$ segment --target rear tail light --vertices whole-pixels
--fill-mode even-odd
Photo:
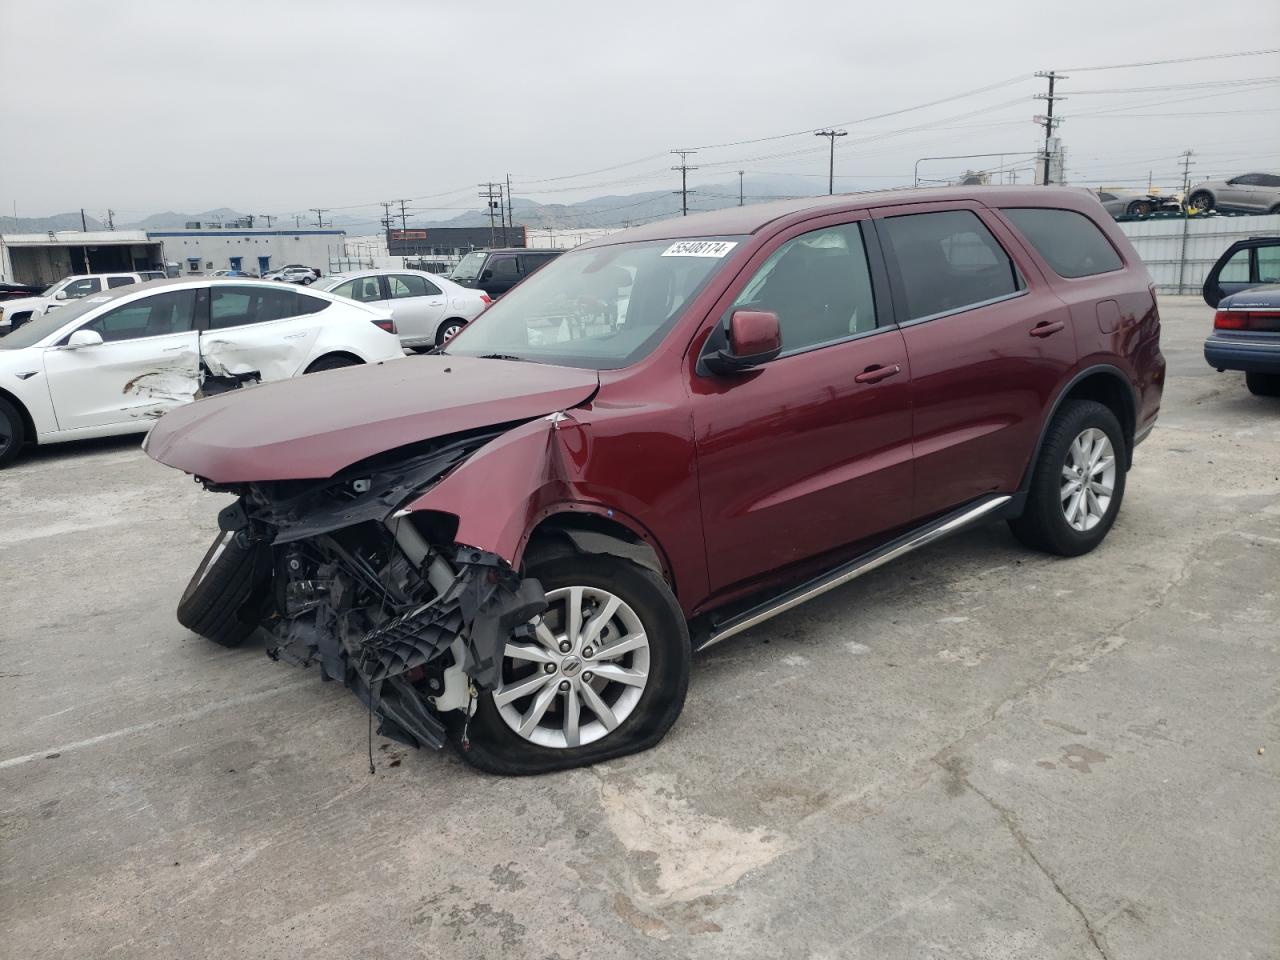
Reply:
[[[374,325],[387,332],[395,335],[397,332],[394,322],[390,317],[385,319],[377,319],[372,321]]]
[[[1270,332],[1280,332],[1280,310],[1220,310],[1215,313],[1214,328],[1218,330],[1240,330]]]
[[[485,306],[486,307],[492,304],[493,300],[485,293],[481,293],[480,297]]]

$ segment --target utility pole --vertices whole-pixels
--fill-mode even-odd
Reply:
[[[84,208],[81,208],[80,210],[82,222],[82,232],[87,232],[87,223]]]
[[[384,215],[380,222],[385,231],[390,231],[394,218],[391,213],[391,209],[395,201],[385,201],[378,204],[384,208]]]
[[[308,208],[311,212],[315,212],[317,215],[317,219],[316,226],[319,228],[323,228],[324,224],[322,214],[327,211],[328,208]]]
[[[273,218],[273,215],[261,214],[259,216],[266,221],[266,227],[269,228],[271,227],[271,222]]]
[[[1183,172],[1183,219],[1184,223],[1182,233],[1178,280],[1178,294],[1184,293],[1184,276],[1186,264],[1186,254],[1188,242],[1190,215],[1190,210],[1187,206],[1187,193],[1190,187],[1190,179],[1189,172],[1192,165],[1193,150],[1187,149],[1180,155]]]
[[[1063,100],[1067,98],[1054,95],[1055,83],[1056,79],[1067,79],[1066,75],[1061,75],[1051,70],[1037,72],[1035,76],[1048,78],[1048,94],[1036,94],[1034,98],[1048,101],[1046,115],[1036,117],[1035,121],[1042,124],[1045,128],[1045,136],[1042,183],[1048,186],[1051,182],[1051,141],[1055,129],[1063,120],[1054,118],[1054,105],[1057,100]]]
[[[301,214],[295,213],[295,225],[296,229],[300,229],[301,223]]]
[[[114,210],[108,208],[106,216],[108,230],[114,231],[114,224],[113,220],[114,214]]]
[[[484,189],[477,195],[486,201],[490,222],[490,247],[496,246],[496,229],[494,221],[495,209],[500,210],[501,193],[498,184],[491,182],[478,184]]]
[[[674,166],[670,169],[681,171],[682,186],[680,191],[672,191],[680,194],[682,198],[682,216],[687,216],[688,209],[687,200],[690,192],[687,187],[687,173],[699,167],[687,165],[687,157],[698,151],[690,149],[670,150],[671,154],[680,154],[681,162],[679,166]]]
[[[829,195],[833,195],[834,191],[834,147],[835,139],[839,137],[843,137],[847,135],[847,131],[830,129],[815,132],[815,136],[828,137],[830,142],[829,175]]]
[[[510,174],[506,173],[506,192],[507,214],[507,222],[508,228],[513,229],[514,227]],[[508,237],[503,243],[508,244],[511,242]]]
[[[399,205],[400,209],[399,215],[401,222],[402,231],[407,229],[407,214],[406,205],[408,201],[407,199],[400,199],[396,201]]]
[[[739,193],[739,206],[744,206],[744,191],[743,182],[744,170],[738,170],[737,172],[740,180]]]

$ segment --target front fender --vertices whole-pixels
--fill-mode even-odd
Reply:
[[[536,518],[554,503],[572,498],[572,489],[564,462],[563,432],[577,432],[582,428],[566,414],[554,414],[549,418],[541,418],[522,424],[482,447],[432,488],[406,506],[409,511],[438,511],[458,517],[457,542],[495,554],[516,567],[526,535]]]

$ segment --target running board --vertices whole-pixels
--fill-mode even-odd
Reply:
[[[986,517],[1012,500],[1008,494],[983,499],[944,516],[923,527],[895,539],[874,550],[790,589],[776,597],[712,626],[709,636],[695,649],[702,651],[721,641],[759,624],[857,578],[897,558],[941,539]]]

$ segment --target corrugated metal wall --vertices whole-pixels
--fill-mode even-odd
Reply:
[[[1160,294],[1198,293],[1209,270],[1222,253],[1236,240],[1257,236],[1280,236],[1280,215],[1256,215],[1258,216],[1163,219],[1123,222],[1117,224],[1128,237],[1147,266]]]

